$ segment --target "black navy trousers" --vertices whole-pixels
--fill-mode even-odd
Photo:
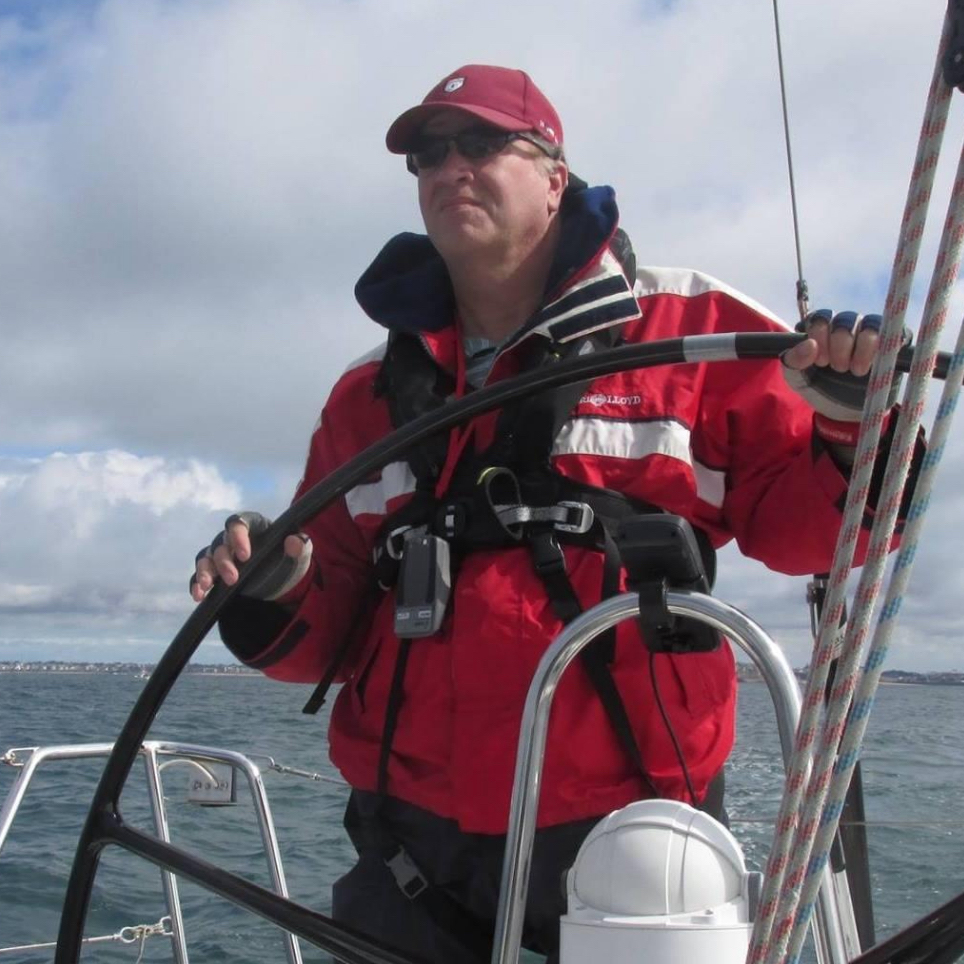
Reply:
[[[384,798],[380,806],[376,794],[353,790],[346,812],[345,827],[359,855],[356,865],[333,886],[333,919],[431,964],[489,964],[503,864],[506,836],[463,833],[455,822],[394,798]],[[540,829],[535,836],[522,945],[548,958],[548,964],[558,961],[559,919],[566,911],[565,873],[573,864],[581,843],[602,816]],[[443,906],[452,900],[478,928],[462,927],[460,920],[440,916],[437,903],[431,913],[422,896],[411,899],[403,893],[384,861],[385,832],[405,849],[432,886],[444,892]],[[713,782],[701,808],[725,822],[723,803],[724,780],[722,772]],[[487,935],[487,942],[476,939],[480,933]]]

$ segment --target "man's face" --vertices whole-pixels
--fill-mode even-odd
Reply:
[[[549,173],[545,155],[535,146],[520,139],[509,143],[503,151],[485,158],[474,160],[462,157],[452,144],[442,164],[419,172],[418,178],[419,204],[428,235],[450,267],[464,259],[481,257],[511,261],[514,254],[527,252],[544,236],[559,205],[566,181],[564,167]],[[477,119],[456,110],[443,110],[431,118],[421,130],[426,137],[441,137],[484,125]]]

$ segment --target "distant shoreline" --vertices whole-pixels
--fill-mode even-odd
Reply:
[[[146,678],[153,673],[156,664],[124,663],[105,663],[62,661],[6,661],[0,662],[0,675],[29,673],[35,675],[100,675],[129,676],[135,678]],[[189,665],[183,671],[184,675],[205,675],[223,677],[258,677],[264,674],[240,664],[198,664],[194,666]]]
[[[16,673],[29,673],[37,675],[112,675],[146,679],[153,673],[156,664],[128,662],[111,662],[36,660],[0,661],[0,676]],[[883,671],[881,685],[964,686],[964,672],[954,671],[937,671],[929,673],[919,673],[897,669]],[[190,665],[183,670],[183,675],[196,676],[239,677],[262,677],[260,672],[238,663]],[[737,682],[763,682],[762,676],[752,663],[737,663]],[[806,683],[807,668],[798,668],[793,671],[800,684]]]
[[[883,671],[879,685],[913,685],[936,686],[964,686],[964,672],[954,671],[937,671],[929,673],[919,673],[896,669]],[[764,682],[763,678],[754,665],[741,663],[737,665],[737,682]],[[798,668],[793,671],[796,678],[802,686],[807,682],[808,670]]]

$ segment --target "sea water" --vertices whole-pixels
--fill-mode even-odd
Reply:
[[[892,685],[881,688],[863,756],[869,843],[878,936],[886,936],[964,889],[964,686]],[[278,684],[255,676],[185,675],[179,680],[150,731],[150,738],[222,747],[252,755],[263,768],[269,756],[277,763],[337,778],[327,759],[324,715],[306,717],[300,711],[311,687]],[[54,940],[75,846],[103,760],[46,763],[34,779],[0,858],[0,947]],[[0,678],[0,753],[12,747],[113,741],[145,683],[131,674],[5,673]],[[340,826],[347,790],[339,785],[266,770],[265,778],[292,898],[327,913],[332,882],[351,866],[353,852]],[[734,832],[743,843],[750,863],[762,869],[781,792],[779,744],[767,689],[757,682],[741,684],[737,747],[728,770],[727,805]],[[163,776],[173,842],[208,860],[270,888],[270,879],[252,806],[241,784],[237,807],[203,808],[187,802],[189,767],[166,767]],[[286,960],[278,930],[188,882],[179,881],[189,952],[193,964],[267,964]],[[157,869],[114,847],[102,859],[87,922],[88,936],[108,936],[127,926],[156,923],[166,912]],[[141,765],[137,765],[120,804],[129,823],[151,830]],[[88,946],[82,961],[135,962],[140,946],[105,942]],[[143,962],[172,961],[169,940],[154,936],[144,946]],[[52,961],[52,951],[17,954],[15,964]],[[0,800],[16,778],[15,768],[0,765]],[[325,953],[301,942],[305,962],[327,961]]]

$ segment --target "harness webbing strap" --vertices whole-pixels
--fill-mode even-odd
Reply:
[[[588,382],[577,382],[564,387],[539,393],[515,405],[505,407],[498,418],[495,436],[496,440],[490,451],[494,461],[506,465],[525,465],[549,469],[551,451],[556,437],[587,388]],[[547,342],[532,367],[550,366],[577,356],[614,347],[619,340],[619,327],[607,328],[562,346]]]
[[[382,812],[382,801],[378,799],[373,810],[360,806],[358,798],[354,792],[349,799],[345,815],[345,826],[359,854],[374,851],[392,876],[400,892],[429,916],[438,928],[468,951],[471,960],[488,960],[493,942],[493,926],[479,918],[445,890],[431,884],[412,855],[396,841],[388,818]]]
[[[373,575],[366,590],[362,596],[351,623],[355,627],[353,631],[346,632],[339,645],[328,664],[325,673],[302,709],[303,714],[315,715],[324,704],[329,690],[340,670],[362,634],[369,627],[370,617],[376,607],[376,601],[382,590],[377,582],[377,570]]]
[[[580,652],[581,663],[604,709],[612,729],[652,796],[658,797],[659,793],[647,771],[624,704],[609,668],[615,654],[615,628],[612,628]],[[563,623],[567,624],[584,612],[566,572],[564,553],[552,531],[536,535],[529,543],[535,569],[544,585],[554,612]],[[618,593],[620,562],[614,541],[604,527],[600,525],[604,543],[604,567],[602,599]]]
[[[417,337],[393,331],[389,336],[385,355],[375,380],[374,389],[376,397],[384,397],[388,406],[392,424],[397,428],[416,417],[441,408],[450,394],[455,390],[455,380],[441,368],[431,363],[426,348]],[[441,432],[405,453],[418,483],[437,477],[444,463],[449,437],[448,432]]]
[[[381,857],[402,893],[411,900],[418,902],[439,928],[480,958],[487,957],[492,945],[494,926],[480,920],[436,884],[425,876],[404,846],[397,841],[381,811],[388,792],[388,768],[393,740],[401,707],[404,700],[404,681],[412,642],[412,638],[402,638],[390,688],[380,750],[376,782],[377,801],[372,820]]]
[[[400,638],[399,648],[388,698],[377,773],[376,791],[380,795],[387,793],[389,757],[400,710],[403,700],[404,678],[412,641],[412,638]]]

